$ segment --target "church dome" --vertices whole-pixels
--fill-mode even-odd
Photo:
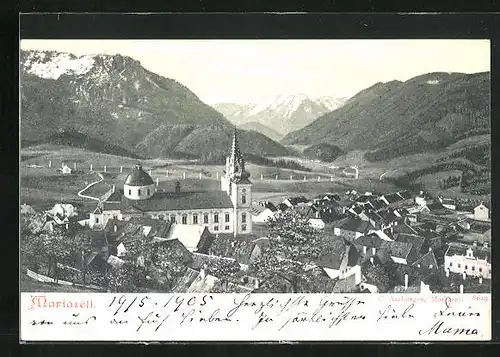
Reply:
[[[143,186],[152,185],[155,183],[154,182],[150,175],[143,171],[142,166],[141,164],[137,164],[135,168],[127,177],[125,181],[125,185],[130,186]]]

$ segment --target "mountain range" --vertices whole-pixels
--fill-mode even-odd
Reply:
[[[217,103],[212,106],[220,112],[233,123],[240,126],[249,123],[257,123],[273,130],[282,135],[302,128],[308,125],[322,115],[338,108],[344,103],[346,99],[329,97],[312,98],[304,94],[294,94],[290,95],[279,95],[271,100],[256,104]]]
[[[385,160],[404,155],[442,149],[462,139],[490,133],[490,72],[472,74],[454,73],[431,73],[415,77],[404,82],[396,81],[375,84],[350,98],[343,106],[322,116],[304,128],[291,132],[280,141],[284,144],[309,145],[324,143],[337,146],[345,152],[352,150],[365,150],[369,152],[364,156],[371,160]]]
[[[147,70],[137,61],[129,57],[118,55],[92,55],[76,56],[72,54],[52,51],[21,51],[20,57],[21,115],[21,145],[31,145],[39,143],[68,142],[83,146],[91,144],[94,151],[127,153],[140,157],[190,157],[211,160],[217,160],[226,155],[230,146],[234,127],[223,115],[204,103],[189,89],[172,79],[166,78]],[[264,156],[278,156],[290,154],[288,149],[258,132],[239,130],[241,150],[247,153]]]

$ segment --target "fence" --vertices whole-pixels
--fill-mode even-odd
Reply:
[[[257,174],[252,177],[252,181],[289,181],[298,182],[302,181],[307,182],[333,182],[337,177],[357,179],[357,175],[352,175],[341,172],[317,174],[284,171],[277,174],[270,173],[262,174]],[[219,180],[223,172],[210,172],[206,170],[195,171],[191,170],[173,169],[162,169],[143,168],[155,180],[157,184],[159,180],[167,178],[184,180],[189,179],[195,179],[199,180],[208,179],[214,179]],[[73,163],[73,168],[84,171],[104,173],[115,174],[125,174],[131,171],[134,167],[128,166],[95,165],[91,163],[87,165]],[[47,168],[55,168],[54,162],[49,161]],[[69,163],[65,165],[71,166]]]
[[[34,272],[28,269],[26,269],[27,276],[37,281],[44,283],[48,283],[66,286],[71,286],[79,288],[84,288],[101,291],[105,291],[105,289],[101,287],[94,285],[84,285],[62,280],[57,280],[53,278],[40,274]]]

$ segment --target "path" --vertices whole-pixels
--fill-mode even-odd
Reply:
[[[99,201],[99,198],[94,197],[82,194],[85,191],[96,184],[97,184],[103,181],[104,179],[104,178],[101,173],[96,173],[99,175],[100,179],[87,185],[86,187],[79,191],[77,195],[80,197],[88,199],[95,200]]]
[[[384,173],[380,175],[379,179],[380,179],[381,182],[383,177],[383,176],[387,174],[387,171],[385,172]]]

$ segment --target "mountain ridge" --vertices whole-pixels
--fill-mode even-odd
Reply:
[[[201,158],[206,155],[205,136],[216,138],[219,143],[214,147],[216,157],[226,154],[231,142],[233,126],[224,116],[203,102],[185,86],[172,79],[160,76],[142,67],[139,61],[123,55],[88,55],[80,56],[54,51],[20,51],[21,119],[21,141],[42,143],[58,132],[75,132],[98,142],[105,143],[143,157],[153,157],[157,154],[164,156],[175,156],[188,150],[190,155]],[[248,145],[249,140],[242,138],[242,151],[258,155],[282,156],[290,151],[280,144],[259,133],[240,131],[240,135],[250,137],[258,145]],[[170,136],[171,142],[167,142],[161,137],[162,133],[178,133]],[[153,149],[161,146],[160,150]]]
[[[251,122],[255,122],[264,125],[281,134],[286,134],[294,130],[299,129],[309,124],[318,117],[334,109],[339,107],[344,103],[345,99],[322,96],[314,99],[302,93],[287,95],[279,95],[271,100],[256,104],[254,103],[243,104],[231,103],[216,103],[211,106],[226,116],[234,125],[242,125]]]
[[[451,144],[467,133],[472,128],[490,131],[489,89],[490,72],[470,74],[434,72],[414,77],[404,82],[396,81],[375,84],[361,91],[352,97],[341,107],[320,117],[308,126],[288,134],[280,142],[286,145],[309,145],[324,143],[338,145],[343,151],[356,150],[367,150],[373,152],[367,156],[375,160],[382,160],[406,154],[411,154],[429,150],[438,150]]]

